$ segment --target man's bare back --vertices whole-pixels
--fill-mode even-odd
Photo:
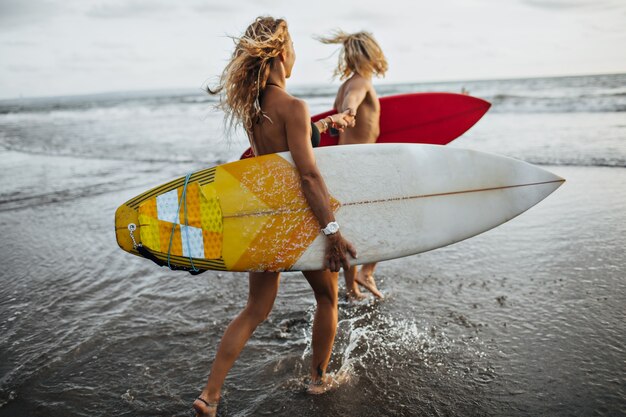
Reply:
[[[337,111],[344,111],[350,108],[356,112],[355,126],[340,133],[339,140],[339,144],[350,144],[375,143],[380,133],[380,104],[376,93],[370,79],[365,78],[357,74],[355,74],[346,81],[339,88],[334,105]]]

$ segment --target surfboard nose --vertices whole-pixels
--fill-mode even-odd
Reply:
[[[539,169],[540,169],[545,177],[545,178],[544,182],[553,184],[554,188],[553,191],[560,187],[566,180],[558,175],[546,169],[537,167]]]
[[[522,186],[514,189],[514,193],[510,196],[512,202],[514,201],[518,211],[517,215],[529,209],[543,200],[556,191],[565,181],[565,179],[542,167],[530,164],[528,164],[530,176]]]
[[[135,226],[134,236],[137,243],[141,243],[140,238],[138,216],[138,211],[123,203],[116,211],[115,216],[115,222],[116,240],[121,249],[130,252],[134,249],[134,245],[129,228],[129,225],[134,224]]]

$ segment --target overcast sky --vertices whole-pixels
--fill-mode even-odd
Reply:
[[[239,35],[256,16],[266,14],[287,19],[295,43],[297,59],[290,85],[330,82],[332,70],[336,63],[335,46],[323,45],[311,38],[338,28],[348,31],[372,31],[386,53],[390,68],[384,83],[503,78],[626,72],[626,0],[384,0],[380,1],[326,0],[297,1],[293,0],[0,0],[0,98],[59,95],[114,91],[175,88],[197,88],[218,76],[232,51],[232,41],[225,35]]]

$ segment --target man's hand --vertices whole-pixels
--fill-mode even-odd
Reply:
[[[349,114],[348,109],[346,111],[329,116],[332,122],[331,123],[333,128],[343,132],[346,127],[353,127],[355,124],[355,117]]]

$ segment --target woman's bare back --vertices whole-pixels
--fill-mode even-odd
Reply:
[[[288,151],[289,149],[286,131],[286,118],[295,102],[299,100],[290,95],[280,87],[269,85],[265,89],[261,102],[261,107],[265,116],[256,122],[253,127],[253,137],[251,140],[255,154],[260,155],[279,152]]]

